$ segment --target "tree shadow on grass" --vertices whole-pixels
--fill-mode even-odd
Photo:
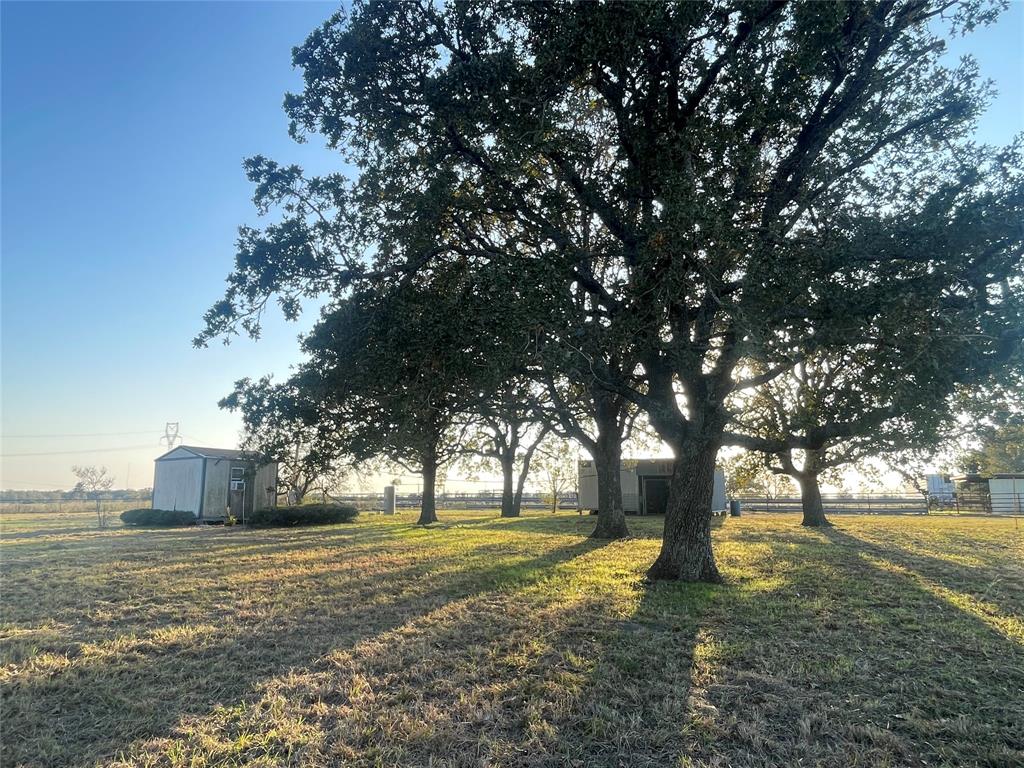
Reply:
[[[1024,721],[1024,662],[1019,645],[987,621],[963,611],[919,582],[912,573],[884,566],[893,553],[879,546],[866,560],[862,541],[834,528],[822,534],[778,530],[775,541],[761,541],[748,560],[722,564],[733,573],[737,563],[756,576],[730,585],[750,589],[726,590],[703,626],[722,659],[706,690],[718,713],[698,753],[706,760],[748,765],[797,764],[851,765],[972,764],[1009,765],[1024,759],[1019,723]]]
[[[844,548],[854,556],[865,558],[876,568],[888,569],[915,583],[919,589],[989,624],[1024,647],[1024,563],[1011,564],[1011,558],[982,565],[965,565],[948,558],[936,557],[915,549],[899,540],[884,543],[878,543],[836,528],[825,530],[825,535],[833,545]]]
[[[109,625],[106,640],[80,646],[57,637],[56,649],[40,649],[18,668],[6,670],[3,681],[4,734],[2,764],[88,765],[132,743],[165,734],[175,724],[207,713],[218,706],[237,706],[253,697],[254,688],[291,670],[310,665],[327,652],[350,647],[415,620],[420,615],[444,609],[447,604],[487,592],[499,593],[544,579],[554,566],[600,547],[600,543],[577,541],[534,557],[452,551],[439,558],[421,558],[408,567],[390,567],[379,573],[338,575],[327,568],[304,583],[265,584],[254,600],[246,600],[247,586],[191,611],[180,595],[173,598],[187,616],[187,623],[176,622],[164,610],[156,621],[127,619],[120,635]],[[470,565],[455,569],[441,580],[433,578],[438,569],[463,556]]]
[[[250,735],[245,761],[280,764],[301,753],[310,764],[479,766],[483,765],[666,765],[655,760],[673,753],[677,729],[671,720],[686,708],[687,688],[676,683],[689,669],[700,587],[682,587],[695,594],[690,617],[661,615],[666,603],[653,599],[650,612],[633,616],[634,589],[609,586],[599,575],[608,558],[627,560],[634,549],[628,542],[609,546],[589,541],[574,547],[575,556],[542,563],[539,571],[529,565],[513,579],[410,617],[406,623],[339,645],[306,668],[265,680],[258,697],[245,706],[229,706],[182,725],[175,741],[140,744],[125,764],[143,763],[143,755],[175,753],[182,762],[226,760],[230,746]],[[658,728],[647,729],[648,720],[656,720]]]
[[[227,631],[194,650],[185,645],[103,659],[94,674],[84,666],[63,690],[35,690],[44,705],[19,716],[39,744],[47,709],[79,700],[84,716],[59,718],[65,759],[22,758],[35,763],[86,764],[90,758],[127,746],[123,765],[258,764],[408,765],[463,766],[661,766],[692,758],[694,765],[817,765],[1012,764],[1024,758],[1019,736],[1024,666],[1012,667],[1016,646],[987,624],[954,608],[904,574],[865,560],[857,543],[834,546],[824,535],[782,531],[750,548],[735,545],[746,533],[739,528],[720,537],[720,563],[729,581],[725,586],[641,583],[651,543],[574,541],[535,556],[504,553],[500,544],[473,537],[471,546],[404,567],[394,562],[376,578],[332,580],[329,570],[309,583],[310,592],[331,598],[302,605],[297,576],[281,592],[282,605],[239,606]],[[142,701],[161,698],[164,712],[109,699],[118,685]],[[129,706],[138,706],[127,726],[112,721]],[[161,660],[186,668],[178,680]],[[438,568],[459,566],[439,583]],[[80,742],[74,728],[87,729]]]

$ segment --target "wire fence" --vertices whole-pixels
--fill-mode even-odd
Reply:
[[[822,504],[826,514],[926,514],[928,510],[927,500],[919,495],[868,494],[844,495],[828,495],[822,494]],[[744,511],[757,512],[798,513],[802,511],[802,502],[799,496],[776,497],[740,495],[734,498],[739,501]]]
[[[81,499],[11,499],[0,501],[0,512],[8,514],[63,513],[96,512],[97,508],[97,500]],[[104,499],[99,501],[100,510],[108,514],[117,514],[129,509],[150,507],[152,502],[148,499]]]
[[[480,509],[501,508],[501,492],[484,491],[480,492],[456,493],[444,492],[436,494],[435,499],[436,507],[444,509]],[[370,511],[384,509],[384,493],[344,493],[330,497],[331,500],[354,505],[359,509]],[[555,505],[551,495],[529,493],[522,496],[522,508],[527,509],[552,509]],[[422,501],[422,493],[408,493],[396,495],[396,508],[418,508]],[[557,505],[560,509],[573,508],[577,507],[577,497],[575,492],[558,494]]]
[[[1019,515],[1024,514],[1024,494],[981,491],[974,493],[956,493],[943,497],[916,495],[880,494],[822,495],[822,505],[826,514],[992,514]],[[773,497],[740,494],[736,498],[744,511],[753,512],[798,513],[802,512],[802,502],[799,496]]]
[[[825,514],[967,514],[1024,515],[1024,493],[1007,493],[979,491],[936,496],[886,494],[822,495]],[[85,499],[9,499],[0,501],[0,512],[9,514],[95,512],[97,501]],[[439,508],[458,509],[499,509],[501,504],[501,492],[481,491],[464,493],[444,492],[436,494],[436,504]],[[741,494],[734,497],[745,512],[780,513],[799,513],[803,510],[799,496],[774,497]],[[383,492],[342,493],[323,500],[352,504],[362,510],[371,511],[384,509]],[[124,510],[151,506],[149,499],[100,500],[102,511],[116,515]],[[526,493],[521,500],[523,509],[551,509],[554,504],[550,494]],[[396,496],[396,506],[400,508],[419,508],[423,494],[412,492]],[[558,509],[577,508],[577,493],[570,491],[558,496]],[[278,503],[288,503],[283,496]]]
[[[1020,515],[1024,514],[1024,493],[1012,492],[992,492],[982,489],[974,491],[961,491],[951,495],[939,497],[930,497],[929,502],[929,509],[933,512],[938,512],[960,514],[991,514]]]

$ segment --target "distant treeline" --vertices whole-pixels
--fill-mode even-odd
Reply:
[[[98,498],[104,500],[150,500],[152,493],[151,487],[141,489],[127,489],[103,491],[95,495],[71,490],[0,490],[0,502],[37,502],[72,500],[86,498],[93,499]]]

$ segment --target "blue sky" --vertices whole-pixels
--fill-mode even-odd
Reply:
[[[18,3],[0,5],[2,35],[2,426],[0,487],[53,488],[72,484],[71,464],[106,464],[121,485],[148,486],[165,421],[179,421],[187,442],[228,447],[237,443],[238,419],[215,406],[237,377],[284,372],[297,360],[296,337],[313,319],[290,325],[272,318],[262,340],[195,350],[190,345],[207,307],[220,296],[233,259],[236,226],[259,223],[241,167],[242,158],[257,152],[318,171],[338,166],[316,141],[300,146],[288,139],[281,103],[285,92],[299,87],[299,74],[291,69],[290,50],[337,7],[331,3]],[[998,25],[951,44],[951,56],[971,52],[1002,93],[979,126],[979,139],[1003,144],[1024,128],[1024,58],[1024,4],[1016,1]]]
[[[297,357],[296,335],[307,323],[270,322],[264,340],[195,350],[190,346],[205,310],[219,297],[231,266],[237,225],[258,222],[241,166],[242,157],[260,152],[317,169],[335,161],[316,142],[300,146],[290,140],[281,104],[285,91],[299,88],[300,75],[291,68],[290,51],[337,6],[327,3],[2,3],[2,359],[3,435],[90,435],[86,437],[5,438],[2,454],[63,452],[56,456],[5,457],[0,485],[6,488],[67,486],[72,463],[106,464],[121,485],[148,486],[165,421],[178,421],[189,442],[231,446],[237,442],[238,418],[215,407],[237,377],[269,371],[284,372]],[[92,451],[142,445],[135,450]]]

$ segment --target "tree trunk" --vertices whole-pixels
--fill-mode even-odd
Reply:
[[[417,522],[420,525],[428,525],[437,521],[435,498],[435,490],[437,470],[437,461],[435,456],[431,455],[424,458],[422,464],[422,473],[423,487],[420,516]]]
[[[622,501],[620,470],[621,466],[621,448],[620,437],[615,429],[610,433],[602,429],[595,444],[594,457],[598,489],[598,516],[597,525],[590,537],[600,539],[620,539],[629,537],[629,530],[625,518]]]
[[[824,512],[817,471],[813,470],[804,470],[796,478],[800,487],[801,495],[801,503],[803,515],[802,526],[821,527],[831,525]]]
[[[594,456],[598,485],[598,524],[590,537],[602,539],[621,539],[630,536],[623,511],[620,474],[622,433],[621,417],[626,404],[622,398],[600,388],[593,390],[594,418],[597,431],[594,449]]]
[[[715,462],[718,451],[718,445],[705,442],[697,445],[683,445],[684,450],[677,450],[669,491],[662,547],[658,557],[647,573],[648,578],[655,579],[718,583],[722,580],[715,563],[711,541],[711,507],[714,484]]]
[[[502,470],[503,482],[501,506],[501,511],[500,515],[502,518],[519,517],[519,512],[516,503],[514,487],[514,478],[515,474],[514,469],[515,459],[514,454],[506,454],[501,456],[500,461]]]
[[[524,456],[517,482],[513,502],[513,507],[515,511],[514,516],[519,517],[521,510],[522,498],[526,481],[528,477],[532,458],[539,442],[538,441],[528,448]]]

